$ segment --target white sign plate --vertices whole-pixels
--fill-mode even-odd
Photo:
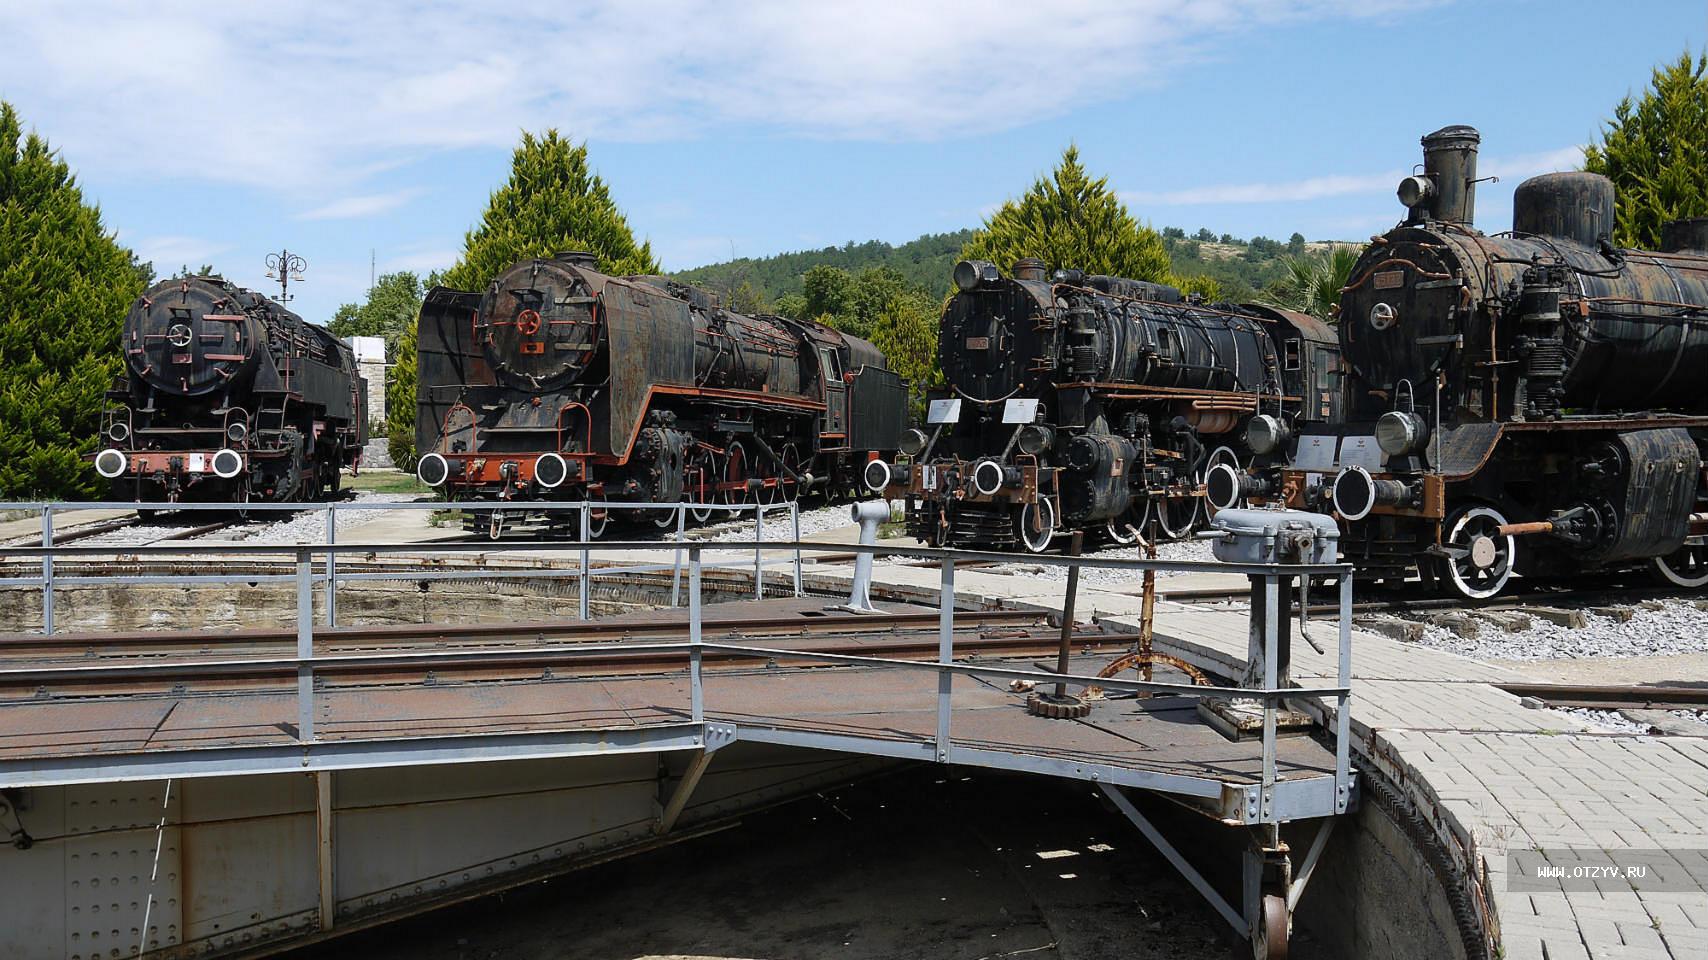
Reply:
[[[1373,472],[1382,471],[1384,455],[1373,436],[1350,436],[1342,439],[1338,463],[1340,467],[1358,466]]]
[[[1026,399],[1014,398],[1006,401],[1002,420],[1003,424],[1029,424],[1035,422],[1038,404],[1038,399]]]
[[[958,398],[932,400],[929,405],[927,422],[933,424],[954,423],[959,421],[962,401]]]
[[[1308,435],[1300,437],[1293,465],[1295,469],[1310,471],[1314,470],[1331,471],[1335,465],[1336,438],[1331,436]]]
[[[206,459],[205,455],[200,453],[190,453],[188,460],[188,472],[197,473],[205,472],[207,468]]]
[[[921,468],[921,478],[920,485],[922,490],[927,491],[934,491],[937,487],[937,478],[938,468],[934,465],[923,465]]]

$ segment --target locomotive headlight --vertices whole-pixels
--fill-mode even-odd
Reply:
[[[1376,441],[1381,450],[1390,457],[1399,457],[1417,453],[1422,450],[1429,436],[1429,428],[1423,418],[1416,413],[1396,410],[1385,413],[1377,420],[1374,430]]]
[[[243,443],[247,435],[248,429],[245,423],[238,421],[228,425],[225,432],[227,439],[233,444],[239,444]]]
[[[94,462],[97,473],[104,478],[111,479],[117,478],[124,473],[128,465],[128,461],[124,453],[116,449],[109,448],[98,453]]]
[[[244,462],[242,456],[230,448],[223,448],[215,453],[211,462],[211,467],[215,475],[223,479],[233,479],[241,473]]]
[[[957,288],[963,292],[971,292],[977,289],[981,283],[997,281],[1001,276],[995,265],[987,261],[964,260],[957,263],[953,270],[952,277]]]
[[[1426,202],[1433,197],[1436,191],[1433,181],[1424,176],[1408,176],[1400,182],[1396,192],[1399,199],[1409,210]]]
[[[1273,453],[1284,445],[1290,437],[1290,427],[1282,420],[1272,415],[1260,414],[1248,421],[1245,437],[1247,446],[1257,455],[1267,455]]]
[[[978,461],[973,470],[972,476],[974,488],[983,496],[993,496],[1001,490],[1006,480],[1006,472],[1001,464],[992,459]]]
[[[130,427],[125,421],[119,420],[115,420],[109,425],[107,433],[110,440],[115,443],[123,443],[130,437]]]
[[[1049,427],[1038,424],[1028,424],[1020,429],[1016,444],[1017,448],[1024,454],[1036,456],[1049,449],[1053,442],[1053,433]]]
[[[882,459],[873,459],[866,464],[862,475],[863,481],[869,490],[876,493],[881,493],[890,485],[893,475],[892,467]]]
[[[928,443],[928,437],[922,430],[915,428],[910,428],[901,435],[898,446],[901,452],[910,457],[916,457],[924,450]]]
[[[568,475],[568,463],[561,455],[554,452],[548,452],[540,456],[536,461],[534,467],[534,477],[541,486],[548,489],[555,488],[564,482]]]

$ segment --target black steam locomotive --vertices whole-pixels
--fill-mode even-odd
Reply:
[[[1259,414],[1271,422],[1332,420],[1338,414],[1337,353],[1331,329],[1311,317],[1263,307],[1195,302],[1170,286],[1062,269],[1047,277],[1042,261],[1026,259],[1006,278],[989,262],[961,262],[954,270],[957,292],[942,316],[938,354],[949,390],[929,404],[928,434],[914,429],[903,442],[912,463],[900,466],[878,459],[865,468],[868,489],[908,501],[908,531],[928,544],[1047,550],[1056,533],[1084,529],[1112,542],[1131,543],[1150,527],[1165,537],[1187,537],[1203,519],[1202,480],[1214,464],[1243,465],[1248,455],[1237,429]]]
[[[1367,575],[1400,578],[1415,570],[1425,579],[1466,598],[1489,598],[1502,591],[1511,575],[1547,575],[1648,564],[1668,581],[1689,588],[1708,585],[1708,290],[1708,219],[1670,224],[1659,252],[1615,248],[1609,241],[1615,210],[1612,182],[1591,173],[1553,173],[1528,180],[1515,191],[1513,232],[1489,237],[1472,228],[1479,133],[1457,125],[1423,137],[1424,171],[1401,182],[1398,192],[1409,216],[1365,249],[1342,296],[1338,337],[1348,368],[1345,421],[1282,424],[1282,442],[1261,444],[1266,455],[1246,474],[1222,470],[1211,482],[1212,498],[1225,504],[1243,496],[1340,515],[1343,553]]]
[[[613,277],[599,272],[592,254],[568,253],[517,263],[479,293],[436,288],[427,295],[419,323],[418,474],[424,482],[459,500],[518,501],[545,499],[694,504],[690,516],[703,523],[718,505],[851,491],[868,456],[892,455],[905,422],[906,386],[872,344],[820,325],[778,317],[749,317],[721,309],[709,293],[660,276]],[[646,518],[662,527],[676,522],[674,509],[650,509]],[[597,509],[589,516],[594,537],[605,528],[607,513]]]
[[[110,482],[113,498],[143,502],[275,502],[320,500],[339,489],[341,468],[357,465],[366,435],[366,381],[358,375],[351,347],[270,299],[210,275],[158,282],[138,299],[125,318],[121,340],[127,367],[106,396],[116,403],[104,413],[103,434],[110,445],[93,456],[96,471]]]

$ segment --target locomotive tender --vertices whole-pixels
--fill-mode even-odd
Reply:
[[[1202,478],[1209,465],[1242,463],[1247,454],[1236,430],[1258,413],[1312,422],[1331,419],[1338,413],[1337,360],[1332,330],[1311,317],[1265,307],[1199,303],[1164,285],[1062,269],[1047,277],[1042,260],[1020,260],[1006,278],[990,263],[963,261],[954,270],[957,292],[942,316],[938,353],[949,391],[930,403],[929,435],[915,429],[904,442],[911,464],[872,461],[865,470],[868,489],[908,502],[908,531],[924,542],[949,546],[976,545],[1044,552],[1058,532],[1087,529],[1115,543],[1132,543],[1151,522],[1166,537],[1188,537],[1202,519]]]
[[[1423,137],[1424,171],[1403,181],[1398,192],[1408,217],[1365,249],[1342,295],[1338,337],[1348,368],[1345,423],[1267,423],[1262,458],[1246,473],[1219,470],[1210,482],[1212,500],[1225,505],[1243,497],[1339,514],[1344,555],[1367,575],[1399,578],[1412,572],[1466,599],[1496,596],[1513,573],[1541,576],[1648,564],[1671,584],[1708,586],[1708,481],[1703,472],[1708,439],[1708,219],[1669,224],[1660,251],[1618,249],[1609,242],[1615,212],[1612,182],[1583,171],[1527,179],[1515,192],[1513,232],[1489,237],[1473,228],[1478,132],[1454,125]]]
[[[319,500],[340,487],[340,469],[358,464],[367,429],[365,380],[358,375],[351,347],[272,300],[214,275],[160,281],[139,297],[126,316],[121,339],[127,367],[106,396],[117,403],[103,413],[103,435],[110,445],[93,455],[95,470],[110,482],[113,498],[145,502],[278,502]]]
[[[515,264],[479,293],[436,288],[428,293],[419,322],[418,476],[453,499],[490,501],[569,500],[692,503],[692,519],[702,523],[714,513],[710,504],[792,499],[813,492],[832,494],[853,489],[866,458],[893,452],[905,421],[907,387],[872,344],[815,323],[729,312],[704,291],[660,276],[614,277],[600,272],[591,254],[565,253]],[[654,509],[648,518],[661,527],[675,523],[675,509]],[[597,537],[608,519],[603,509],[591,513],[590,534]]]

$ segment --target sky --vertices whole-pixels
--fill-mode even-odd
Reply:
[[[894,242],[972,226],[1051,168],[1070,142],[1146,223],[1254,237],[1361,240],[1400,217],[1393,186],[1420,160],[1419,135],[1451,123],[1472,123],[1483,135],[1478,200],[1478,224],[1491,232],[1510,226],[1511,189],[1527,175],[1576,167],[1620,99],[1645,87],[1655,66],[1708,44],[1708,0],[1171,0],[740,2],[269,3],[5,0],[0,6],[0,95],[66,159],[116,235],[164,274],[207,263],[242,284],[266,291],[265,255],[285,247],[308,261],[292,307],[313,321],[364,295],[372,269],[426,271],[451,265],[507,170],[520,131],[553,127],[589,145],[591,161],[666,269],[872,239]]]

